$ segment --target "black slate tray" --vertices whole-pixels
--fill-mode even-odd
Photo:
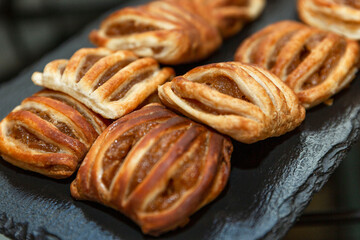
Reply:
[[[313,193],[320,189],[342,160],[353,143],[358,139],[360,126],[359,122],[360,100],[358,93],[360,86],[359,73],[351,86],[335,96],[333,106],[321,105],[307,112],[307,117],[301,126],[294,131],[283,136],[266,140],[252,145],[246,145],[234,142],[235,149],[232,158],[232,170],[229,184],[217,200],[208,205],[192,216],[190,223],[184,228],[166,234],[157,239],[279,239],[286,233],[311,199]],[[14,239],[144,239],[151,237],[142,235],[140,229],[133,223],[118,212],[94,203],[75,201],[70,196],[69,186],[73,178],[66,180],[52,180],[37,174],[21,170],[3,161],[0,161],[0,233]],[[0,85],[0,118],[4,117],[25,98],[39,90],[29,79],[33,71],[42,71],[46,63],[54,59],[70,57],[77,49],[91,45],[86,38],[90,30],[98,26],[104,16],[91,24],[81,33],[59,47],[11,81]],[[210,58],[197,65],[232,60],[237,45],[246,37],[269,24],[284,19],[296,19],[295,1],[283,0],[268,0],[267,6],[262,16],[256,21],[248,25],[237,35],[225,41],[222,47]],[[184,65],[176,68],[177,74],[182,74],[196,65]],[[147,1],[135,0],[137,1],[123,1],[119,7],[140,4]]]

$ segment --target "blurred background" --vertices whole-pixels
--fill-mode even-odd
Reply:
[[[17,75],[20,70],[34,62],[47,52],[54,48],[76,33],[81,28],[107,10],[114,7],[119,4],[120,0],[60,0],[0,0],[0,62],[0,82],[6,81]]]
[[[118,5],[120,0],[60,0],[0,0],[0,84],[13,78],[23,69],[35,62],[46,53],[55,48],[104,12]],[[360,147],[357,143],[327,183],[320,192],[314,195],[313,199],[303,215],[285,237],[286,240],[296,239],[312,239],[316,240],[341,239],[360,239]],[[0,239],[6,239],[0,235]]]

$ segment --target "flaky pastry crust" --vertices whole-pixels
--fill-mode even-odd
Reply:
[[[40,173],[53,178],[65,178],[72,175],[99,134],[105,129],[109,122],[99,116],[91,111],[82,104],[66,94],[49,90],[43,90],[27,98],[6,117],[0,122],[0,152],[3,159],[14,165],[24,169]]]
[[[182,6],[188,10],[201,17],[214,26],[218,29],[223,37],[229,37],[239,32],[244,25],[248,22],[253,20],[258,17],[264,8],[266,0],[180,0],[182,1],[174,0],[163,0],[170,2],[178,2]]]
[[[348,38],[356,40],[360,40],[360,1],[356,0],[298,0],[298,12],[301,20],[310,25],[325,30],[331,31],[345,36]]]
[[[93,30],[90,34],[90,39],[95,45],[114,50],[130,50],[139,56],[146,57],[152,57],[165,64],[177,64],[193,62],[206,58],[221,45],[221,37],[217,29],[200,17],[192,13],[181,6],[180,1],[173,2],[159,1],[153,1],[145,5],[124,8],[115,12],[105,19],[98,30]]]
[[[208,129],[185,118],[181,117],[166,109],[161,104],[150,104],[119,119],[109,126],[99,137],[90,150],[80,168],[76,178],[71,185],[71,195],[77,199],[96,201],[120,211],[140,225],[145,234],[157,235],[176,228],[187,223],[191,214],[218,196],[225,186],[229,176],[232,147],[230,140]]]
[[[279,78],[267,71],[261,68],[236,62],[225,62],[198,67],[190,71],[183,76],[176,77],[170,82],[159,87],[159,97],[164,104],[184,114],[189,117],[206,124],[222,133],[226,134],[239,141],[245,143],[252,143],[269,137],[282,135],[298,126],[303,120],[305,116],[305,110],[299,103],[297,98],[291,89],[286,86]]]
[[[359,46],[357,42],[350,40],[338,35],[307,26],[303,24],[291,21],[283,21],[271,25],[256,33],[245,40],[238,48],[235,55],[235,60],[245,63],[253,63],[269,70],[285,82],[297,95],[304,107],[309,108],[325,101],[348,85],[353,79],[358,69],[359,55]]]
[[[104,117],[110,119],[114,119],[126,114],[135,109],[146,99],[152,94],[157,91],[158,86],[173,77],[174,71],[170,68],[160,68],[156,60],[152,58],[139,58],[133,53],[129,51],[113,51],[103,48],[84,48],[79,50],[68,60],[62,59],[53,61],[47,64],[42,73],[36,71],[32,76],[32,81],[36,84],[47,88],[64,92],[70,95]]]

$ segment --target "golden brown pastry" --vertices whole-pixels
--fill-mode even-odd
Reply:
[[[298,0],[298,12],[301,20],[310,25],[325,30],[331,31],[336,33],[341,34],[351,39],[360,40],[360,0]]]
[[[355,41],[346,39],[338,35],[307,26],[293,21],[283,21],[271,25],[256,33],[245,40],[239,47],[235,55],[235,60],[246,63],[253,63],[270,70],[273,73],[278,76],[296,93],[304,107],[309,108],[325,101],[348,85],[353,79],[358,68],[359,50],[359,45]]]
[[[53,61],[47,64],[43,73],[35,72],[32,77],[33,82],[38,85],[55,90],[61,91],[70,95],[104,117],[110,119],[114,119],[128,113],[137,107],[153,93],[157,91],[158,86],[173,77],[174,71],[170,68],[160,68],[156,60],[152,58],[139,58],[130,51],[113,51],[102,48],[84,48],[79,50],[68,60],[61,59]]]
[[[159,87],[159,97],[164,104],[184,114],[189,117],[206,124],[222,133],[226,134],[239,141],[245,143],[252,143],[266,138],[283,134],[297,127],[303,120],[305,116],[305,110],[299,103],[298,99],[291,89],[286,86],[279,78],[267,71],[256,66],[248,65],[236,62],[227,62],[223,63],[211,64],[195,68],[184,75],[175,78],[170,82]]]
[[[182,6],[188,10],[201,17],[214,26],[218,29],[223,37],[228,37],[235,34],[240,31],[243,26],[248,22],[253,20],[259,16],[263,9],[265,5],[265,0],[180,0],[164,0],[171,2],[178,2]]]
[[[188,222],[190,215],[217,197],[226,185],[229,176],[232,147],[230,140],[166,109],[162,105],[154,103],[146,106],[119,119],[109,126],[99,137],[90,150],[80,168],[76,178],[71,185],[71,195],[77,199],[96,201],[120,211],[140,225],[143,232],[147,234],[157,235],[184,225]]]
[[[108,122],[91,111],[82,104],[66,94],[49,90],[43,90],[27,98],[6,117],[0,122],[0,152],[3,159],[14,165],[24,169],[40,173],[53,178],[65,178],[72,175],[96,138],[106,127]]]
[[[154,1],[145,5],[134,7],[127,7],[115,12],[103,21],[99,30],[95,30],[90,33],[90,39],[95,45],[115,50],[123,49],[132,51],[139,56],[146,57],[153,57],[163,64],[177,64],[197,61],[207,57],[221,45],[221,37],[216,29],[200,17],[188,11],[176,2]]]

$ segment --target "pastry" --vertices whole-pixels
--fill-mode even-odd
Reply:
[[[310,25],[325,30],[331,31],[336,33],[341,34],[351,39],[360,40],[360,0],[298,0],[298,12],[301,20]]]
[[[75,179],[71,185],[71,194],[75,199],[95,201],[113,208],[125,214],[138,224],[145,234],[157,235],[184,225],[188,222],[190,215],[217,197],[226,185],[229,176],[230,166],[230,156],[232,152],[232,145],[230,140],[188,119],[181,117],[166,109],[161,104],[153,103],[129,114],[112,123],[99,137],[90,150],[82,164]]]
[[[61,91],[70,95],[104,117],[110,119],[114,119],[128,113],[136,108],[148,97],[157,90],[158,86],[173,77],[174,73],[171,68],[160,68],[156,60],[152,58],[139,58],[130,51],[113,51],[102,48],[84,48],[79,50],[68,60],[61,59],[50,62],[46,66],[43,73],[36,72],[32,75],[32,79],[35,84],[51,89]]]
[[[271,25],[256,33],[245,40],[239,47],[235,55],[235,60],[246,63],[253,63],[270,70],[273,73],[282,79],[297,95],[304,107],[309,108],[325,101],[348,85],[353,79],[358,68],[359,52],[359,45],[355,41],[347,39],[336,34],[324,31],[291,21],[283,21]]]
[[[82,104],[66,94],[49,90],[43,90],[27,98],[6,117],[0,122],[0,152],[3,159],[14,165],[24,169],[40,173],[53,178],[65,178],[72,175],[96,138],[107,126],[108,122],[91,111]]]
[[[183,6],[183,7],[197,15],[200,16],[212,25],[216,27],[220,32],[223,37],[228,37],[235,34],[248,22],[253,20],[258,17],[264,8],[265,4],[265,0],[184,0],[180,1],[176,0],[166,0],[164,1],[177,2]]]
[[[176,77],[170,82],[159,87],[159,97],[164,104],[184,114],[217,130],[222,133],[226,134],[239,141],[245,143],[252,143],[273,136],[278,136],[287,132],[298,126],[303,120],[305,116],[305,110],[299,103],[298,99],[291,89],[286,86],[279,78],[267,71],[256,66],[248,65],[236,62],[225,62],[198,67],[190,71],[183,76]]]
[[[217,29],[212,26],[200,17],[181,7],[178,2],[154,1],[145,5],[134,7],[129,7],[119,10],[112,14],[102,22],[99,30],[93,30],[90,34],[90,39],[95,45],[115,50],[123,49],[132,51],[139,56],[146,57],[152,57],[165,64],[177,64],[193,62],[206,58],[221,45],[221,37]]]

